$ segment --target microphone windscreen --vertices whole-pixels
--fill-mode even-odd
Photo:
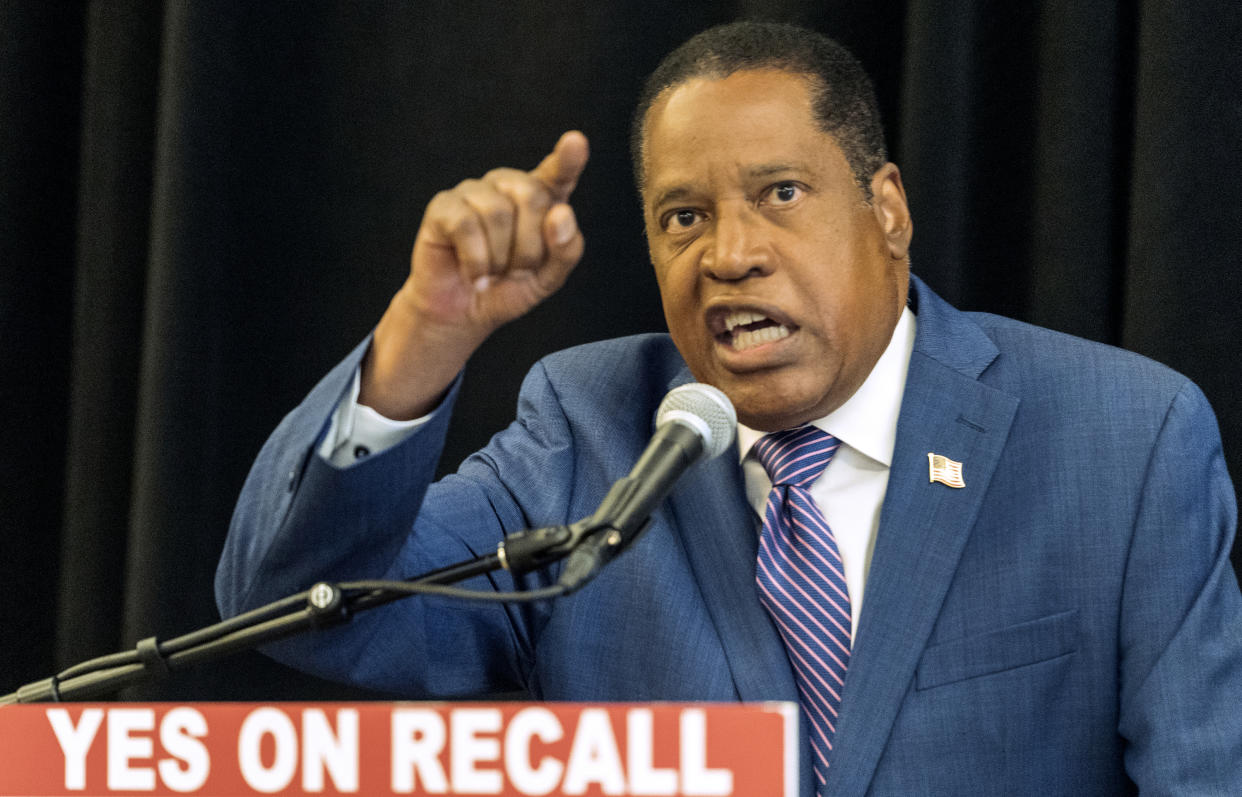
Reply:
[[[736,434],[736,412],[730,400],[717,388],[701,383],[692,383],[676,387],[666,395],[659,406],[656,416],[656,427],[659,428],[670,422],[682,422],[694,428],[703,439],[705,460],[712,458],[726,451]]]

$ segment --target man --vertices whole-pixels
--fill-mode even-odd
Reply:
[[[568,200],[588,156],[585,137],[571,131],[530,174],[501,168],[434,197],[415,241],[410,274],[369,340],[319,384],[263,448],[239,504],[216,584],[222,611],[229,615],[327,578],[404,577],[492,550],[506,532],[583,518],[643,450],[656,404],[672,386],[696,379],[723,389],[743,423],[736,450],[689,472],[642,538],[582,592],[553,602],[500,607],[415,599],[394,604],[320,638],[282,643],[273,653],[314,672],[414,696],[458,697],[518,688],[541,700],[799,700],[803,709],[802,781],[808,794],[1242,792],[1242,600],[1228,558],[1236,517],[1214,420],[1200,392],[1180,375],[1133,355],[996,317],[956,312],[908,274],[911,221],[898,168],[886,160],[871,88],[856,62],[836,44],[796,27],[742,24],[708,30],[671,54],[651,78],[636,115],[634,146],[649,245],[671,334],[608,341],[555,354],[536,365],[524,384],[517,421],[448,478],[429,486],[452,406],[455,378],[482,339],[556,290],[583,252]],[[796,498],[766,454],[786,430],[813,436],[833,460]],[[835,562],[822,580],[787,580],[779,550],[797,535],[797,511],[817,520],[832,545],[807,555]],[[490,578],[498,590],[550,584],[554,568],[522,579]]]

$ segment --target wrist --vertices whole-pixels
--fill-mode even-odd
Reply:
[[[472,354],[486,337],[485,333],[470,328],[436,323],[404,301],[398,293],[374,331],[371,345],[362,363],[359,402],[394,420],[409,420],[423,416],[437,406]]]

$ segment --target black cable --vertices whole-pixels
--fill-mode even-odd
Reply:
[[[170,655],[193,646],[205,643],[251,625],[260,619],[277,615],[281,612],[294,610],[306,604],[306,591],[277,600],[196,631],[161,644],[161,649],[165,655]],[[127,650],[97,657],[74,665],[55,676],[58,680],[63,681],[93,672],[134,664],[141,664],[143,660],[137,650]]]
[[[532,590],[516,592],[488,592],[453,587],[445,585],[397,581],[368,580],[352,582],[340,583],[339,588],[346,591],[389,592],[432,595],[485,602],[530,602],[559,597],[565,594],[565,588],[559,585]]]
[[[53,677],[59,680],[63,681],[95,671],[128,665],[141,663],[141,659],[136,650],[129,650],[105,655],[76,664]]]
[[[516,592],[488,592],[451,587],[446,585],[396,581],[371,580],[338,584],[339,588],[346,591],[432,595],[484,602],[531,602],[558,597],[566,593],[560,585],[535,590]],[[249,624],[259,617],[272,615],[279,611],[305,605],[306,591],[265,605],[182,637],[160,644],[160,650],[166,655],[174,654],[195,644],[201,644],[223,636]],[[54,691],[59,683],[95,672],[136,664],[144,664],[144,658],[138,650],[127,650],[102,656],[79,663],[55,675],[52,682]]]

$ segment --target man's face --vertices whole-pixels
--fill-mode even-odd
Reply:
[[[693,78],[665,92],[647,113],[643,200],[647,237],[670,333],[696,379],[720,387],[732,400],[743,423],[762,430],[778,430],[813,420],[839,407],[860,386],[887,345],[906,297],[908,272],[905,256],[911,230],[899,174],[891,163],[878,171],[872,183],[873,201],[868,205],[836,141],[815,124],[806,79],[788,72],[768,69],[738,72],[722,79]]]

